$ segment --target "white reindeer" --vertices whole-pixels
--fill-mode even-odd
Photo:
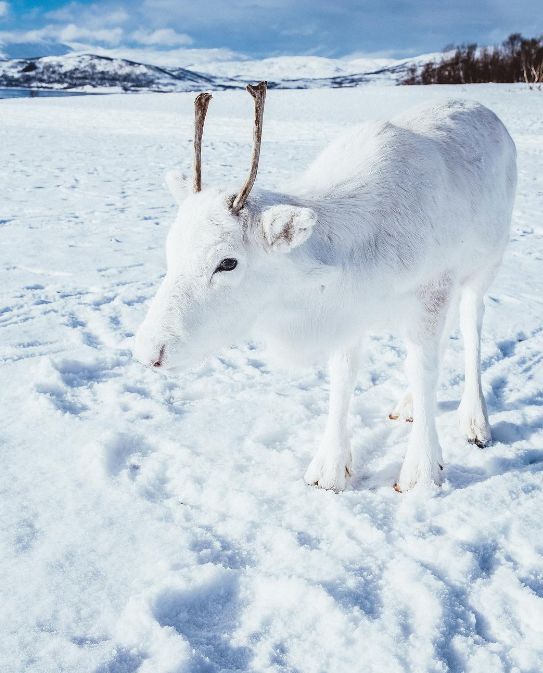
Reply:
[[[201,138],[210,94],[201,94],[196,100],[194,193],[190,194],[181,175],[172,172],[166,179],[180,209],[166,241],[167,273],[137,334],[135,353],[144,364],[164,370],[190,366],[255,332],[307,361],[329,356],[330,374],[330,406],[324,437],[306,473],[306,482],[327,489],[342,490],[351,471],[351,451],[346,423],[357,371],[360,336],[371,329],[401,330],[406,340],[409,393],[389,416],[413,421],[406,456],[395,488],[401,492],[419,484],[440,484],[443,460],[435,422],[436,389],[441,348],[451,307],[459,300],[461,329],[465,348],[465,387],[459,409],[461,429],[469,441],[483,447],[492,440],[481,384],[480,346],[484,295],[499,266],[508,239],[516,182],[516,150],[510,135],[495,114],[480,104],[455,100],[415,110],[387,122],[365,124],[348,131],[329,146],[288,191],[253,190],[260,150],[266,83],[247,87],[255,101],[254,149],[250,175],[240,191],[231,187],[201,189]]]

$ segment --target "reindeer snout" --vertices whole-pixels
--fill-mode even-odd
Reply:
[[[162,365],[165,353],[165,347],[163,344],[160,348],[158,357],[152,364],[153,367],[161,367]]]
[[[133,354],[136,359],[144,365],[148,367],[159,368],[164,367],[166,358],[166,346],[164,343],[152,338],[145,330],[140,329],[136,335]]]

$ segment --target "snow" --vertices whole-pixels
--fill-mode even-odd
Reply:
[[[336,77],[346,77],[356,74],[367,74],[376,73],[384,69],[392,69],[391,75],[398,67],[404,73],[410,64],[418,65],[441,58],[442,53],[431,53],[409,58],[397,59],[380,57],[354,56],[339,58],[331,58],[316,56],[280,56],[261,59],[242,59],[202,60],[196,59],[187,63],[187,68],[214,76],[246,81],[265,79],[282,83],[294,80],[309,81],[309,87],[312,80],[323,80]],[[391,77],[383,73],[380,78],[385,83]]]
[[[252,60],[231,60],[194,62],[189,65],[192,69],[220,76],[249,80],[259,80],[265,78],[273,80],[310,79],[326,78],[362,72],[371,72],[400,62],[393,59],[377,58],[338,59],[314,56],[281,56]]]
[[[0,319],[3,369],[0,429],[3,458],[0,556],[4,591],[0,629],[0,670],[4,673],[214,673],[219,671],[409,673],[539,673],[543,665],[543,539],[541,524],[543,446],[542,391],[543,97],[523,86],[486,85],[467,87],[396,87],[269,92],[259,181],[272,188],[294,174],[347,124],[398,112],[418,103],[453,95],[476,99],[496,110],[511,131],[519,151],[520,180],[511,241],[502,270],[488,297],[483,349],[484,384],[495,443],[484,451],[465,444],[457,430],[455,412],[462,385],[462,350],[457,331],[451,336],[439,393],[439,425],[445,456],[445,484],[434,492],[398,494],[393,490],[410,427],[385,418],[404,390],[401,344],[390,334],[369,335],[351,413],[355,474],[348,490],[338,495],[304,486],[302,477],[325,423],[328,385],[325,368],[282,372],[271,366],[260,344],[241,344],[178,378],[165,378],[131,360],[132,336],[164,270],[163,243],[175,209],[162,182],[163,171],[178,164],[190,171],[193,94],[184,94],[4,100],[0,102],[2,162]],[[249,96],[242,92],[218,92],[210,108],[204,148],[204,183],[244,178],[250,154],[251,113]]]

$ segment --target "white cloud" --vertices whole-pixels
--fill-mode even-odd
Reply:
[[[0,18],[3,18],[7,16],[9,12],[10,8],[10,7],[9,3],[4,1],[0,1]]]
[[[84,41],[90,44],[101,43],[113,46],[120,44],[123,36],[123,31],[121,27],[113,28],[106,28],[93,30],[85,28],[72,24],[61,26],[51,24],[42,28],[33,30],[23,31],[0,31],[0,41],[9,44],[25,42],[43,42],[50,41],[64,43],[69,42]]]
[[[122,8],[118,8],[105,15],[102,20],[104,24],[113,25],[124,23],[129,19],[130,15]]]
[[[130,14],[122,7],[116,7],[109,9],[103,5],[95,4],[86,5],[76,2],[71,2],[55,10],[49,11],[44,15],[51,20],[66,23],[73,23],[77,22],[82,23],[91,28],[102,27],[106,25],[116,25],[124,23],[130,18]]]
[[[193,43],[192,37],[183,33],[179,33],[170,28],[165,28],[152,31],[138,30],[131,34],[131,39],[140,44],[151,46],[157,46],[172,47],[187,46]]]
[[[123,29],[119,27],[111,28],[90,29],[81,27],[72,23],[58,29],[55,36],[62,42],[80,41],[82,40],[94,43],[98,42],[113,45],[118,45],[123,37]]]
[[[6,44],[10,44],[22,42],[39,42],[48,39],[44,34],[44,29],[35,29],[37,30],[21,31],[0,31],[0,43]]]

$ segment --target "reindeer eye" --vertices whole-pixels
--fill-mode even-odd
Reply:
[[[224,258],[220,263],[215,270],[215,274],[217,272],[230,271],[236,268],[238,261],[234,258]]]

